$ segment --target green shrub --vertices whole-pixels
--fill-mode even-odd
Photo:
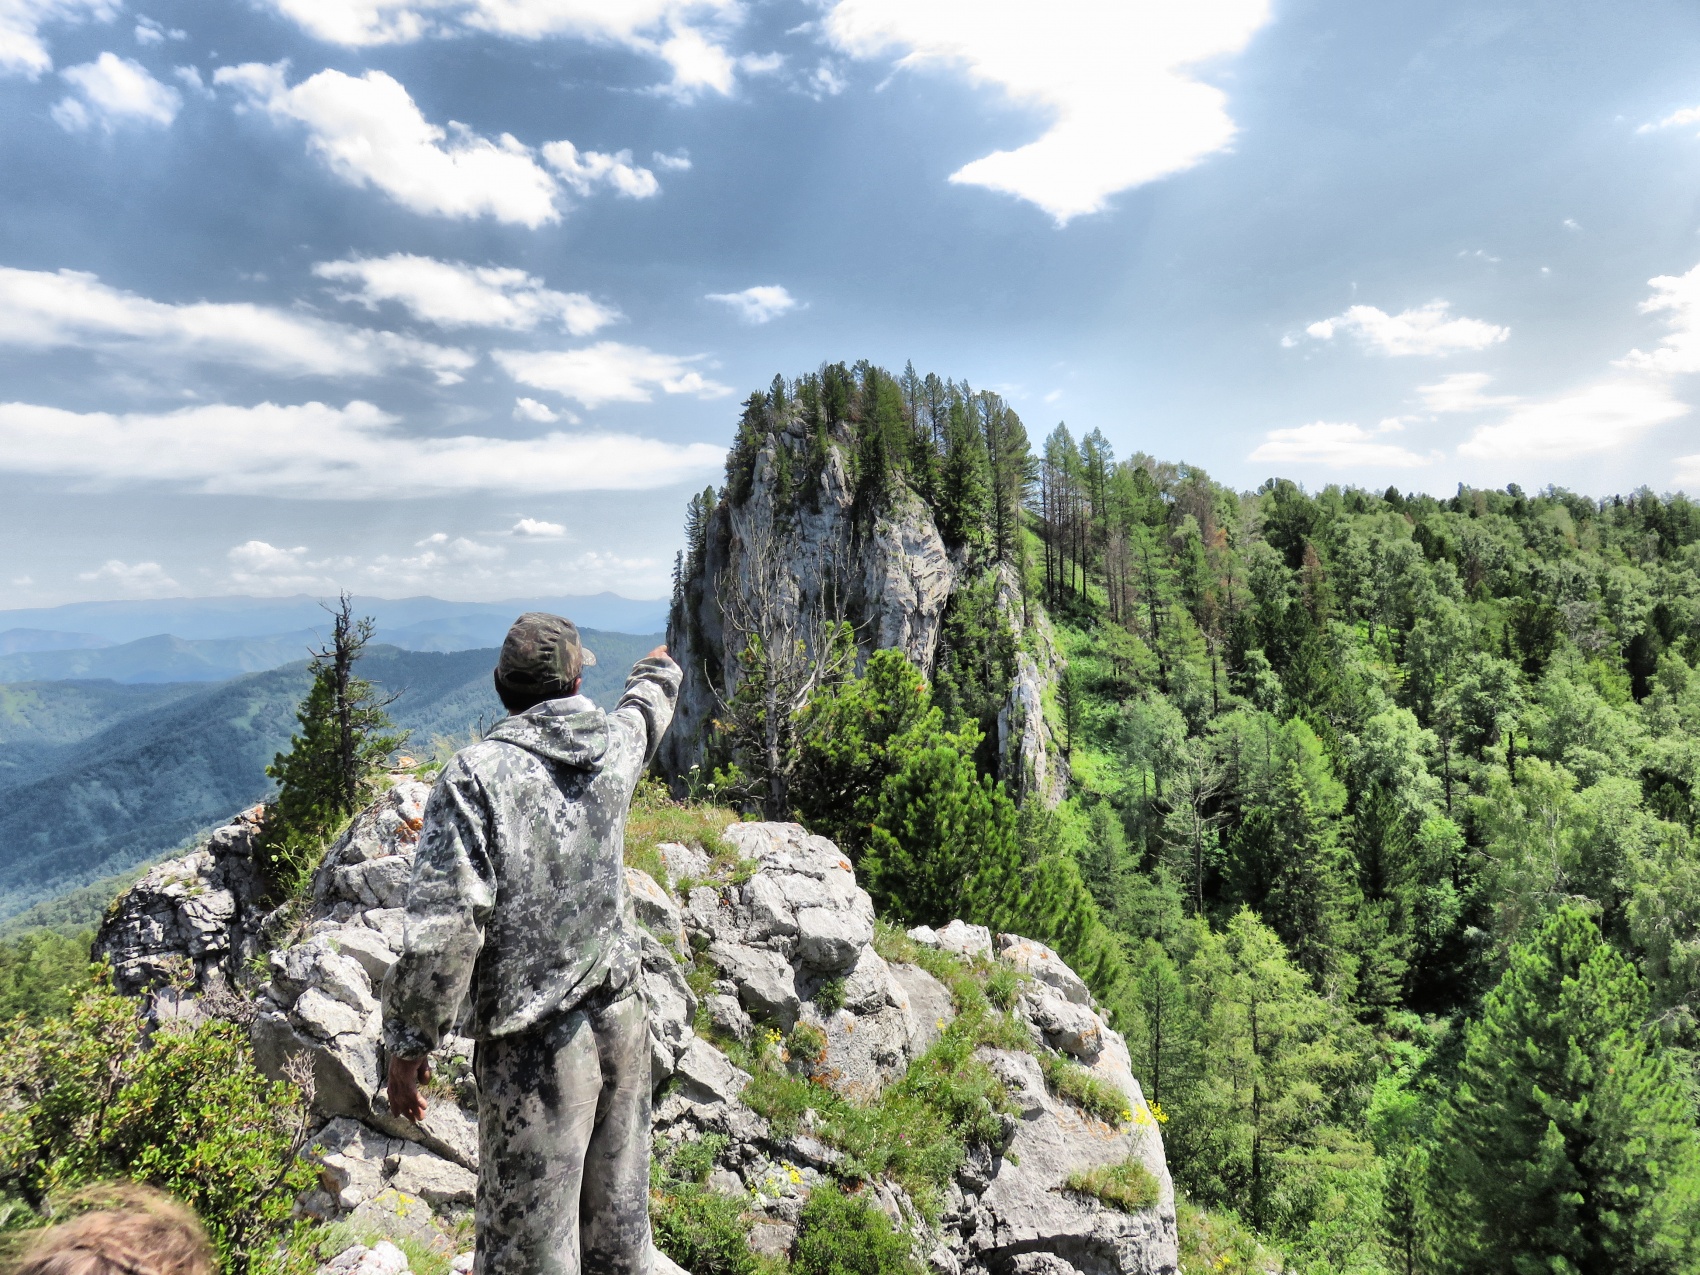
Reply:
[[[811,1071],[823,1061],[826,1054],[828,1041],[825,1033],[821,1028],[805,1022],[798,1022],[784,1041],[786,1050],[792,1063],[801,1065],[806,1072]]]
[[[711,1189],[705,1182],[727,1140],[721,1136],[680,1144],[665,1157],[651,1161],[650,1214],[655,1243],[660,1250],[693,1275],[757,1275],[760,1263],[747,1244],[751,1225],[740,1200]]]
[[[1055,1094],[1113,1126],[1119,1126],[1132,1118],[1129,1100],[1121,1090],[1078,1065],[1053,1054],[1042,1054],[1039,1059],[1046,1081]]]
[[[886,1215],[862,1196],[848,1196],[834,1187],[822,1186],[814,1191],[801,1213],[792,1269],[798,1275],[920,1275],[921,1268],[914,1258],[908,1238],[895,1230]]]
[[[841,976],[825,980],[816,991],[812,1001],[823,1015],[831,1015],[844,1006],[845,981]]]
[[[1132,1157],[1120,1163],[1073,1172],[1065,1182],[1068,1189],[1092,1196],[1110,1207],[1129,1213],[1148,1208],[1156,1204],[1160,1194],[1160,1183],[1138,1159]]]
[[[33,1026],[20,1019],[0,1027],[0,1192],[41,1213],[69,1193],[98,1182],[130,1178],[169,1192],[194,1207],[206,1225],[227,1271],[246,1272],[253,1256],[290,1229],[293,1198],[316,1180],[312,1167],[297,1156],[310,1131],[309,1098],[293,1085],[270,1081],[256,1070],[246,1032],[234,1024],[215,1020],[188,1031],[146,1032],[143,1002],[116,995],[103,975],[77,996],[68,1014]]]

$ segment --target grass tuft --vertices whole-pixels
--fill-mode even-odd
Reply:
[[[1130,1214],[1156,1205],[1160,1195],[1160,1183],[1138,1159],[1130,1158],[1118,1164],[1101,1166],[1071,1174],[1066,1183],[1067,1189],[1092,1196],[1108,1206]]]
[[[1044,1076],[1053,1093],[1112,1126],[1121,1126],[1133,1117],[1129,1100],[1121,1090],[1077,1064],[1055,1055],[1043,1054],[1039,1059]]]

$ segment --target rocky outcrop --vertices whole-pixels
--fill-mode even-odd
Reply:
[[[715,509],[703,541],[698,571],[682,585],[669,620],[668,647],[686,672],[676,715],[659,757],[664,773],[681,777],[702,760],[708,729],[718,705],[717,692],[729,696],[737,681],[737,631],[740,621],[769,603],[795,616],[848,619],[864,654],[880,649],[901,649],[924,673],[931,674],[943,613],[955,582],[955,569],[926,503],[899,485],[886,507],[875,515],[859,508],[838,445],[829,446],[817,480],[807,480],[809,442],[798,425],[771,438],[756,460],[750,494],[741,502],[724,501]]]
[[[198,992],[232,988],[237,974],[259,951],[265,889],[254,854],[263,807],[255,806],[213,832],[205,844],[188,855],[156,865],[137,881],[104,919],[93,945],[92,958],[110,962],[115,986],[128,995],[186,978]]]
[[[838,847],[792,823],[741,823],[726,830],[738,864],[716,870],[701,851],[665,845],[666,882],[629,871],[628,894],[645,931],[643,961],[650,1008],[657,1149],[715,1134],[725,1138],[709,1184],[746,1202],[754,1248],[778,1254],[790,1246],[807,1195],[842,1170],[844,1154],[808,1116],[784,1134],[743,1099],[753,1077],[712,1040],[788,1050],[788,1067],[863,1104],[874,1101],[937,1041],[957,1013],[952,990],[919,964],[880,956],[872,904]],[[1177,1269],[1173,1194],[1157,1125],[1146,1107],[1123,1040],[1098,1011],[1084,982],[1048,946],[957,921],[938,930],[912,929],[908,941],[984,970],[1000,962],[1020,976],[1012,1011],[1031,1047],[978,1051],[1011,1099],[998,1146],[974,1146],[945,1192],[939,1220],[931,1224],[895,1183],[881,1179],[865,1186],[939,1275],[1169,1275]],[[322,1124],[309,1151],[319,1171],[319,1186],[300,1201],[304,1212],[453,1252],[451,1227],[437,1224],[466,1210],[477,1188],[476,1094],[467,1039],[454,1036],[433,1061],[438,1075],[422,1125],[392,1115],[380,1091],[379,991],[401,944],[401,914],[427,788],[402,778],[348,827],[315,875],[310,903],[283,947],[268,953],[251,1027],[258,1061],[273,1076],[296,1054],[312,1059]],[[1068,1186],[1078,1172],[1131,1159],[1141,1162],[1160,1186],[1153,1207],[1121,1213]],[[1126,1097],[1122,1118],[1109,1123],[1051,1092],[1040,1060],[1068,1060]],[[107,926],[116,934],[142,934],[180,878],[138,885],[118,903]],[[210,951],[241,944],[178,925],[179,950],[154,939],[147,959],[161,965],[190,959],[189,943]],[[342,1256],[348,1275],[385,1275],[394,1258],[380,1247]]]
[[[1005,563],[996,570],[995,603],[1018,644],[1015,673],[1007,697],[996,721],[1001,774],[1020,800],[1034,795],[1053,808],[1068,796],[1069,773],[1061,745],[1044,713],[1044,692],[1055,684],[1064,663],[1058,652],[1048,617],[1040,607],[1024,603],[1015,570]]]

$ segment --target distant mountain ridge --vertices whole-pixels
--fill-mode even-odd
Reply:
[[[157,856],[198,831],[223,820],[272,791],[264,768],[288,742],[310,675],[308,661],[299,658],[283,666],[217,683],[122,684],[111,681],[44,681],[0,685],[0,918]],[[356,666],[359,673],[398,697],[388,710],[394,721],[413,732],[408,750],[428,757],[438,736],[459,747],[504,714],[490,679],[497,652],[489,647],[442,654],[375,644]],[[638,636],[585,629],[583,635],[600,660],[586,672],[586,693],[611,708],[632,664],[661,640],[658,634]]]
[[[45,629],[76,637],[91,636],[120,644],[167,633],[186,640],[265,637],[305,630],[327,632],[328,617],[322,603],[335,600],[303,594],[277,598],[239,596],[69,603],[56,607],[0,611],[0,636],[14,629]],[[372,616],[380,629],[401,630],[426,622],[490,616],[509,622],[526,610],[546,610],[566,615],[582,627],[624,633],[651,633],[665,629],[668,600],[633,600],[608,592],[593,595],[505,599],[497,602],[456,602],[425,595],[396,599],[357,595],[351,599],[356,616]]]

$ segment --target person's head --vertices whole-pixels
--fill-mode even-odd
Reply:
[[[216,1255],[202,1227],[190,1209],[158,1191],[135,1184],[115,1184],[87,1194],[83,1199],[97,1207],[38,1233],[8,1275],[217,1275]]]
[[[582,646],[576,626],[566,618],[542,612],[530,612],[519,617],[507,633],[494,674],[496,692],[509,713],[518,713],[544,702],[577,694],[584,667],[596,664],[594,653]]]

